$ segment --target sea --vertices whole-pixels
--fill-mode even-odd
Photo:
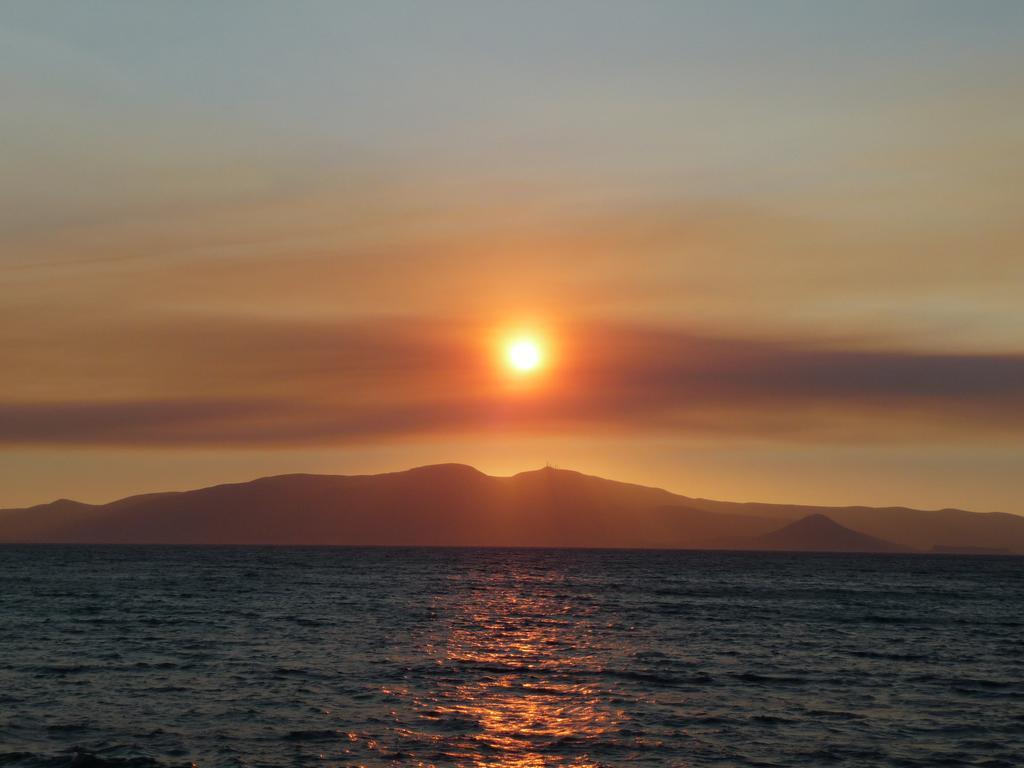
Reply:
[[[481,549],[0,546],[0,766],[451,766],[513,768],[625,766],[1023,766],[1024,750],[1024,560],[1014,557]]]

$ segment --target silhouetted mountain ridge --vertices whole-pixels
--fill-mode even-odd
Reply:
[[[720,547],[727,540],[742,548],[775,549],[803,534],[810,549],[838,547],[837,551],[884,551],[949,547],[996,548],[1024,552],[1024,516],[947,510],[931,512],[903,508],[821,507],[726,502],[686,497],[657,488],[619,482],[552,467],[496,478],[464,464],[443,464],[375,475],[280,475],[186,491],[143,494],[96,506],[65,499],[34,507],[0,512],[0,542],[120,543],[504,546],[699,548]],[[790,524],[817,515],[827,515],[827,524],[817,519],[787,531]]]

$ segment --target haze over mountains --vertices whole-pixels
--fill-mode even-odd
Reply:
[[[101,543],[502,546],[704,548],[871,552],[956,550],[1024,552],[1024,517],[1001,513],[976,513],[954,509],[927,511],[904,508],[826,507],[728,502],[699,499],[554,468],[525,472],[509,477],[492,477],[466,465],[444,464],[373,476],[285,475],[188,491],[134,496],[99,506],[64,499],[49,504],[0,512],[0,542]]]

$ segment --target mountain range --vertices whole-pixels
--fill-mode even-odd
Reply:
[[[763,549],[767,550],[865,552],[930,551],[1008,552],[1024,554],[1024,517],[1005,513],[978,513],[955,509],[926,511],[900,507],[829,507],[716,501],[673,494],[665,490],[614,481],[550,467],[506,477],[488,476],[467,465],[443,464],[384,474],[354,476],[291,474],[179,492],[144,494],[96,506],[66,499],[32,507],[0,511],[0,541],[30,543],[97,543],[471,546]]]

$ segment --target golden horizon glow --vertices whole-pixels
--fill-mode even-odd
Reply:
[[[540,343],[532,337],[518,337],[509,343],[506,350],[506,362],[514,371],[526,373],[536,370],[542,365],[544,357]]]

